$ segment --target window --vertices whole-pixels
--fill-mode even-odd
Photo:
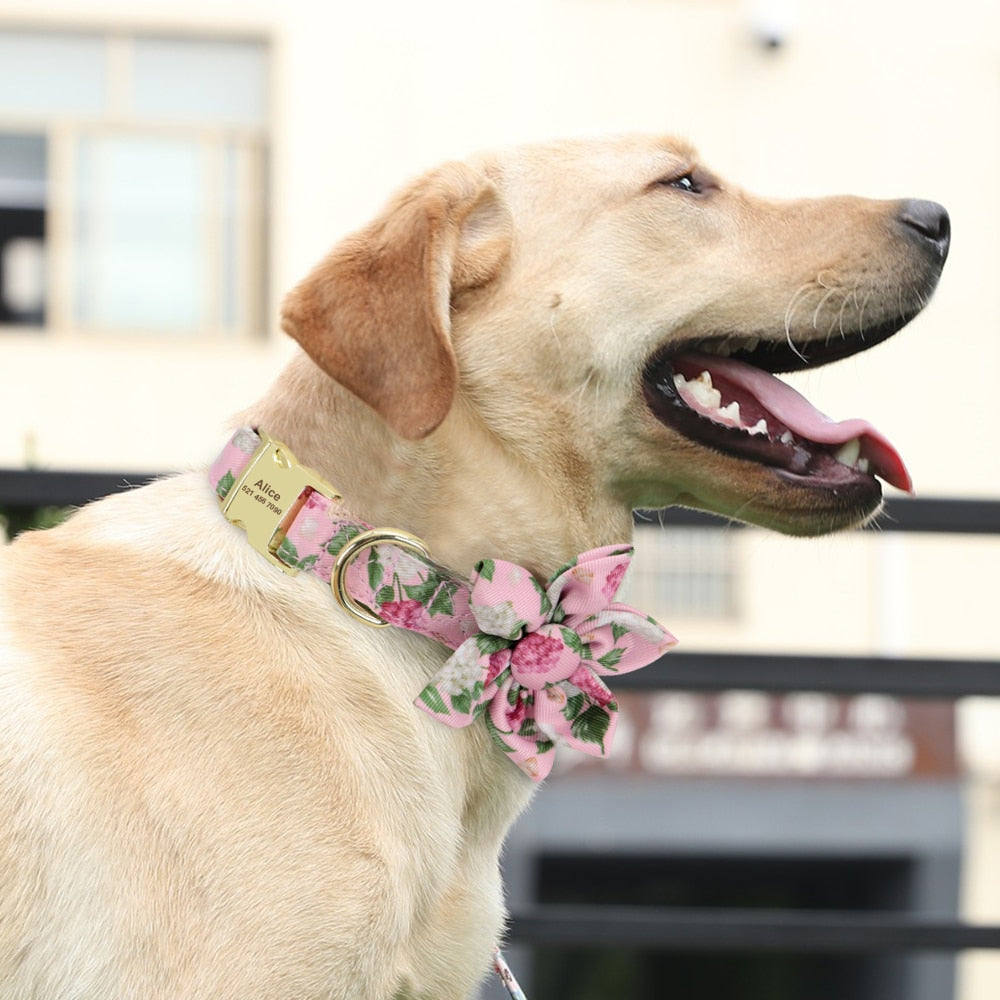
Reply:
[[[262,330],[265,255],[264,220],[268,89],[266,44],[256,40],[31,31],[0,29],[0,326],[52,328],[71,332],[169,336],[241,335]]]
[[[737,614],[736,589],[736,560],[733,531],[724,529],[647,525],[637,527],[635,533],[635,556],[628,582],[627,600],[653,616],[669,622],[675,616],[699,616],[718,619],[732,618]]]

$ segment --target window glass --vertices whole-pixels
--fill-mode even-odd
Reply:
[[[0,133],[0,206],[42,208],[45,202],[46,166],[46,141],[43,135],[35,134]]]
[[[79,198],[77,216],[77,319],[81,326],[142,332],[181,331],[195,333],[206,312],[205,221],[206,216],[201,151],[196,141],[152,136],[109,135],[88,137],[80,142],[77,176]]]
[[[65,114],[97,114],[105,110],[107,100],[106,41],[99,35],[0,30],[0,112],[11,113],[21,116]]]
[[[42,135],[0,133],[0,324],[37,326],[44,322],[45,283],[45,220],[47,157],[47,142]]]
[[[233,125],[262,126],[266,118],[266,49],[262,43],[246,41],[224,41],[137,37],[133,49],[133,71],[134,75],[133,112],[144,118],[223,123]]]

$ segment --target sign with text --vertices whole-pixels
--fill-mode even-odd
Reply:
[[[568,752],[560,754],[560,774],[590,773],[597,768],[656,776],[714,776],[760,778],[915,779],[953,777],[958,773],[953,704],[867,694],[850,697],[805,692],[774,695],[751,691],[730,691],[712,695],[672,692],[643,695],[628,692],[619,697],[620,716],[610,755],[606,761]]]

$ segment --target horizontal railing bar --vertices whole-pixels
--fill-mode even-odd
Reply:
[[[614,677],[611,681],[615,691],[685,690],[699,693],[733,689],[748,689],[769,692],[808,691],[836,694],[874,693],[902,697],[951,699],[970,696],[1000,696],[1000,660],[958,660],[861,656],[762,654],[678,651],[669,653],[642,670]]]
[[[867,526],[875,531],[929,532],[973,534],[1000,534],[1000,501],[990,499],[895,497],[888,500],[883,511]]]
[[[891,532],[985,534],[1000,534],[1000,501],[988,499],[892,497],[886,500],[883,511],[866,527],[870,530]],[[714,528],[727,527],[742,527],[739,523],[710,513],[684,508],[670,508],[662,510],[636,511],[636,524],[661,523],[665,525]]]
[[[157,476],[151,473],[88,472],[27,469],[0,470],[0,507],[78,506],[130,486],[142,485]],[[891,497],[886,502],[884,510],[868,527],[878,531],[929,532],[978,534],[1000,534],[1000,500],[955,498],[925,498]],[[739,526],[737,522],[699,511],[682,508],[636,511],[636,523],[661,523],[667,525],[719,528]]]
[[[149,473],[58,472],[38,470],[0,470],[0,506],[20,508],[55,507],[78,507],[102,497],[146,484],[157,476]]]
[[[842,656],[810,656],[677,651],[670,654],[644,670],[615,678],[616,690],[648,691],[666,689],[705,691],[745,688],[773,692],[803,690],[840,694],[868,692],[910,697],[947,699],[974,695],[1000,696],[1000,661]],[[154,474],[55,472],[36,470],[0,471],[0,506],[21,507],[52,506],[77,506],[107,494],[137,486],[156,478]],[[892,499],[886,520],[893,522],[889,530],[943,530],[1000,531],[1000,501]],[[690,516],[722,525],[721,520],[678,508],[651,514],[667,523],[684,523]]]
[[[516,912],[511,918],[509,936],[512,942],[525,945],[654,948],[669,950],[758,950],[799,952],[957,951],[1000,948],[1000,926],[971,924],[947,919],[896,913],[859,911],[769,910],[560,905],[544,905]]]

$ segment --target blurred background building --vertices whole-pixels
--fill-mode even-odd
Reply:
[[[1000,493],[1000,422],[993,405],[1000,354],[1000,6],[958,0],[546,0],[317,3],[309,0],[5,0],[0,26],[0,468],[172,471],[214,458],[230,416],[259,395],[291,351],[275,322],[281,295],[341,236],[370,218],[394,187],[433,163],[485,147],[559,136],[636,130],[681,133],[697,143],[711,167],[762,195],[841,194],[938,199],[952,213],[954,249],[935,300],[911,328],[865,357],[792,380],[833,417],[866,416],[895,440],[922,496],[995,497]],[[709,698],[671,692],[627,699],[615,759],[602,768],[570,761],[514,832],[506,861],[512,900],[649,902],[890,907],[1000,921],[1000,715],[989,701],[919,705],[888,698],[730,692]],[[640,527],[632,599],[667,623],[688,649],[995,658],[998,539],[860,534],[802,542],[751,530],[671,529]],[[639,957],[681,995],[705,998],[991,1000],[1000,992],[1000,955],[972,953],[955,964],[945,958],[830,960],[805,972],[679,957]],[[596,960],[589,987],[566,985],[555,952],[535,963],[538,996],[589,997],[602,976],[637,976],[612,956]],[[580,889],[580,866],[596,874]]]

